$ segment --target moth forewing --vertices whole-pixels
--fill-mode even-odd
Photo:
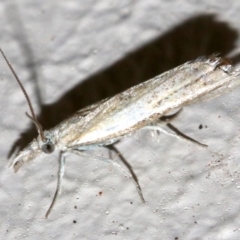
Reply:
[[[206,100],[229,91],[240,85],[240,72],[237,70],[233,70],[229,61],[223,58],[215,57],[209,58],[201,58],[191,62],[186,63],[145,82],[131,88],[111,98],[103,100],[78,111],[71,117],[67,119],[52,129],[43,132],[39,123],[38,123],[25,90],[23,90],[29,105],[32,115],[31,119],[35,124],[38,130],[39,134],[38,138],[33,140],[27,147],[17,154],[13,161],[13,165],[16,172],[25,162],[33,160],[43,153],[52,153],[56,147],[60,152],[60,160],[57,189],[50,207],[46,215],[46,218],[50,213],[60,192],[62,178],[64,173],[64,157],[67,152],[74,153],[86,157],[91,157],[87,154],[87,150],[109,145],[126,135],[145,127],[154,129],[159,127],[160,118],[171,111],[199,101]],[[96,156],[92,157],[113,164],[116,167],[132,180],[143,202],[144,200],[139,184],[133,179],[132,175],[124,170],[119,164],[112,160],[107,158]],[[9,63],[1,49],[0,50],[6,61],[22,89],[24,89],[13,69]],[[175,135],[170,133],[169,135]]]
[[[157,120],[162,116],[166,114],[170,111],[187,105],[200,99],[203,100],[213,97],[230,90],[234,86],[240,84],[239,72],[233,71],[230,64],[217,67],[221,62],[222,58],[215,58],[213,59],[197,60],[192,62],[188,62],[183,65],[145,82],[131,88],[115,96],[104,102],[91,112],[79,121],[73,121],[69,119],[70,124],[61,134],[59,140],[65,145],[73,147],[91,145],[102,144],[112,139],[118,138],[137,130]],[[56,131],[59,127],[55,127]],[[233,85],[230,84],[234,81]]]

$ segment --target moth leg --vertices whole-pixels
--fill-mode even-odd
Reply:
[[[135,187],[139,195],[142,202],[143,203],[145,203],[145,199],[144,198],[139,184],[138,183],[133,177],[131,173],[129,173],[122,168],[119,164],[112,160],[108,158],[105,158],[101,156],[94,156],[95,159],[103,161],[111,164],[115,167],[126,176],[131,180]],[[67,150],[78,155],[89,158],[93,158],[92,157],[91,155],[79,150],[73,149],[69,149]]]
[[[181,109],[175,113],[173,115],[160,117],[159,120],[143,127],[144,128],[153,130],[157,130],[169,136],[174,137],[181,140],[188,142],[194,143],[202,147],[208,147],[208,145],[201,143],[198,141],[188,136],[181,132],[169,122],[177,118],[182,111],[182,109]],[[169,128],[175,132],[176,133],[172,133],[162,128],[163,127],[159,126],[163,124],[166,124],[168,128]]]
[[[167,125],[168,129],[169,128],[175,132],[177,136],[178,135],[181,138],[185,140],[196,144],[204,148],[206,148],[209,146],[206,144],[204,144],[188,136],[180,131],[173,125],[169,123]]]
[[[110,153],[113,151],[118,156],[122,162],[126,167],[130,173],[132,177],[138,185],[141,190],[141,188],[139,184],[138,179],[132,168],[132,167],[123,156],[120,152],[114,145],[115,143],[114,144],[106,146],[105,147],[109,149]],[[110,159],[112,159],[111,157],[110,155]]]
[[[59,164],[59,168],[58,177],[57,186],[54,197],[53,198],[52,202],[45,216],[45,218],[49,218],[48,217],[52,210],[60,193],[61,193],[61,188],[62,180],[64,175],[65,165],[65,157],[64,153],[66,152],[60,152]]]

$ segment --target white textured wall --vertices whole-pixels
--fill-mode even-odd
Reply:
[[[172,239],[180,239],[240,239],[240,169],[239,134],[240,126],[239,89],[222,97],[206,102],[187,107],[174,123],[178,129],[200,141],[209,145],[209,149],[202,149],[195,145],[182,142],[167,136],[144,130],[122,140],[117,146],[137,176],[147,203],[143,206],[131,182],[117,171],[105,163],[72,155],[68,156],[62,194],[48,220],[44,216],[55,190],[58,161],[58,153],[38,159],[26,165],[16,174],[8,167],[7,155],[17,142],[19,147],[24,146],[36,136],[36,132],[24,113],[29,110],[21,91],[5,63],[0,56],[0,218],[0,239]],[[114,94],[187,61],[216,52],[233,58],[235,65],[239,64],[240,2],[236,0],[222,1],[160,1],[155,0],[115,1],[108,0],[96,1],[71,0],[39,1],[28,0],[14,1],[0,1],[0,44],[17,72],[28,92],[44,128],[52,127],[81,107]],[[199,124],[203,124],[203,129],[199,129]]]

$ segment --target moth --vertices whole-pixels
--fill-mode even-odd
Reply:
[[[132,180],[143,203],[144,199],[139,184],[133,179],[132,175],[124,170],[121,166],[111,159],[106,158],[99,156],[90,156],[89,150],[112,145],[113,144],[128,134],[143,128],[156,129],[165,132],[160,126],[161,118],[173,110],[176,110],[190,104],[206,100],[227,92],[237,87],[240,83],[240,71],[233,68],[231,63],[228,59],[215,56],[199,58],[193,61],[188,62],[151,79],[147,81],[132,87],[127,90],[112,97],[98,102],[78,111],[71,117],[65,120],[50,130],[43,131],[41,124],[38,122],[29,98],[17,75],[2,50],[0,49],[1,53],[23,92],[29,105],[31,116],[25,113],[35,125],[39,135],[24,149],[17,154],[13,160],[12,165],[16,173],[20,169],[23,164],[31,161],[43,154],[50,154],[57,150],[60,151],[58,179],[56,191],[51,204],[45,216],[47,218],[51,211],[61,190],[61,186],[64,173],[65,157],[66,153],[73,153],[86,158],[93,158],[105,161],[112,164]]]

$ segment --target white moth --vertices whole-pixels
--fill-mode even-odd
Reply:
[[[43,131],[41,126],[36,117],[28,96],[18,77],[1,49],[0,50],[3,56],[23,91],[29,105],[32,116],[27,115],[33,122],[38,130],[39,136],[30,143],[26,148],[19,152],[13,160],[13,167],[16,173],[25,162],[33,160],[42,154],[50,154],[56,150],[60,151],[58,182],[56,191],[52,202],[47,212],[45,217],[48,217],[53,207],[60,192],[62,179],[64,174],[65,156],[66,153],[74,153],[84,157],[99,159],[111,163],[126,175],[132,180],[143,202],[144,200],[139,184],[133,179],[132,175],[124,170],[114,161],[107,158],[96,156],[90,156],[87,151],[94,148],[111,145],[124,136],[143,128],[157,129],[163,131],[159,126],[160,118],[171,111],[199,101],[203,101],[229,91],[240,85],[240,71],[234,70],[229,60],[214,56],[207,58],[200,58],[194,61],[188,62],[156,77],[131,88],[117,95],[89,106],[77,112],[72,116],[48,131]]]

